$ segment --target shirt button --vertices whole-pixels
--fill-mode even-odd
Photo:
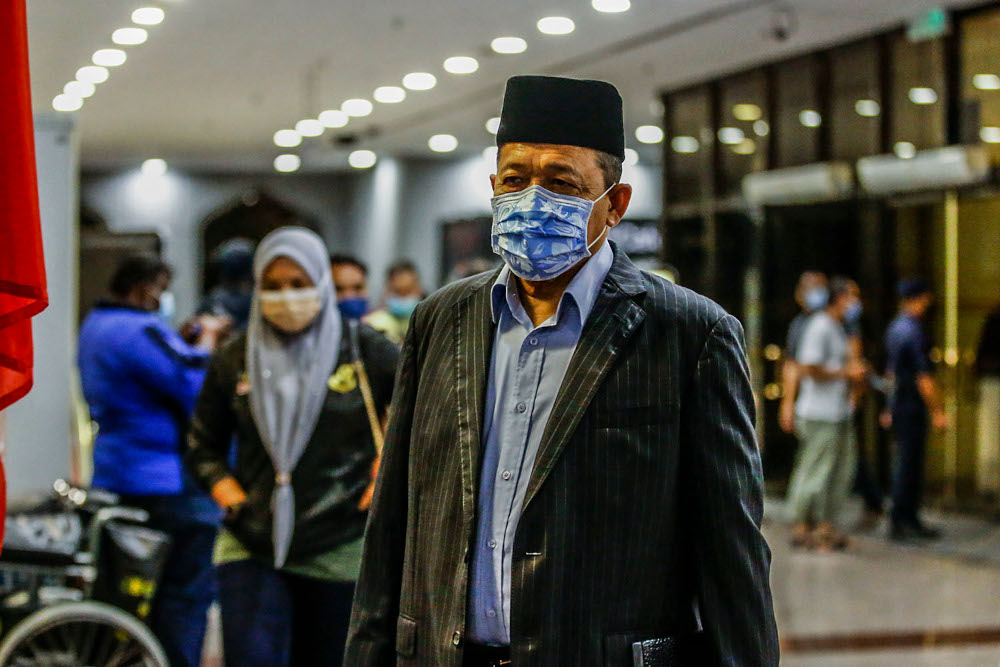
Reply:
[[[487,616],[490,618],[495,618],[497,614],[495,610],[491,609],[487,611]]]
[[[526,410],[527,405],[523,402],[520,402],[516,404],[516,411],[519,413],[524,413]]]
[[[495,539],[491,539],[488,543],[489,548],[493,549],[496,548],[497,544],[498,544],[496,540]]]
[[[508,470],[504,470],[506,471],[503,471],[501,476],[503,480],[509,480],[512,476],[512,472]]]
[[[452,638],[452,642],[454,646],[458,646],[461,644],[462,634],[460,631],[454,631]]]
[[[529,340],[529,344],[532,346],[537,346],[539,342],[537,338],[534,337]]]

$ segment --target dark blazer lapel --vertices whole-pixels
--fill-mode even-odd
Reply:
[[[543,435],[524,501],[524,508],[528,505],[554,466],[624,344],[645,318],[645,312],[633,297],[646,292],[641,271],[613,243],[615,258],[581,334],[577,347],[568,367]]]
[[[474,525],[478,484],[478,472],[483,424],[484,404],[494,333],[491,311],[491,291],[499,271],[481,276],[470,285],[470,295],[456,303],[454,336],[456,392],[459,442],[461,454],[462,502],[467,529],[471,531]]]

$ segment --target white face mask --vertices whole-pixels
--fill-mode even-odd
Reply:
[[[286,333],[298,333],[304,330],[315,320],[321,309],[320,294],[318,288],[312,287],[300,289],[274,290],[260,291],[260,301],[261,315],[274,327]]]

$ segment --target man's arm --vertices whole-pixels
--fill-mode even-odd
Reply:
[[[795,429],[795,422],[794,415],[801,373],[798,363],[794,359],[786,358],[782,365],[781,371],[782,381],[782,398],[779,411],[780,428],[787,433],[793,433]]]
[[[916,376],[917,387],[930,415],[934,428],[941,429],[945,429],[949,427],[950,421],[944,408],[936,382],[933,375],[929,372],[923,372]]]
[[[352,667],[390,666],[396,664],[396,632],[407,526],[409,448],[419,371],[417,353],[419,330],[419,306],[402,350],[390,413],[389,426],[384,446],[366,531],[363,562],[356,590],[344,662]]]
[[[769,583],[770,551],[759,529],[763,510],[762,492],[763,474],[754,428],[755,411],[744,347],[742,327],[736,319],[727,315],[716,323],[701,353],[683,417],[684,442],[681,478],[688,480],[687,503],[692,509],[690,524],[693,534],[694,559],[697,569],[697,593],[708,652],[704,664],[772,667],[778,664],[779,648]]]

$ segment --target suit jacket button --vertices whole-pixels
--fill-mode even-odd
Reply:
[[[454,646],[460,646],[462,638],[462,633],[459,631],[454,631],[452,638],[452,642]]]

